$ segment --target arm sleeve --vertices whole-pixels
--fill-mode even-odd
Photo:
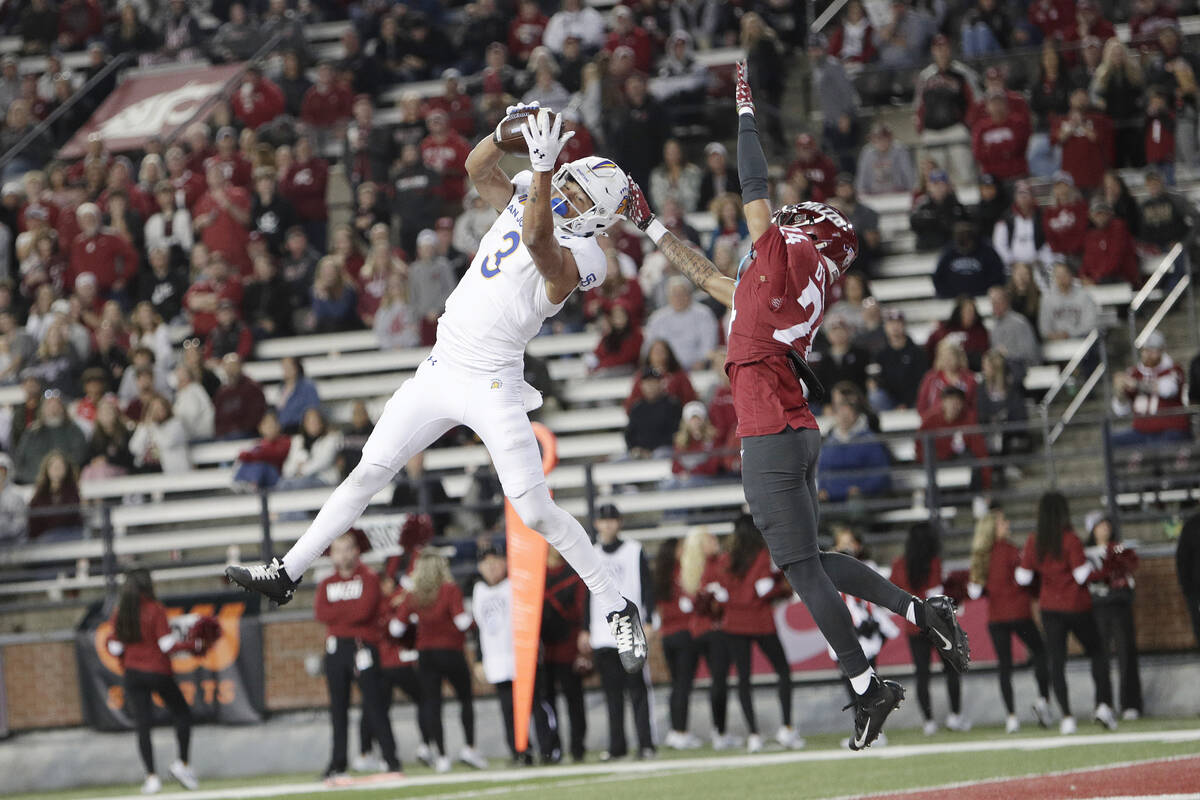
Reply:
[[[653,578],[649,562],[644,551],[640,555],[640,570],[642,590],[642,595],[643,617],[649,620],[655,609],[655,600],[653,586]]]
[[[768,199],[768,167],[759,136],[754,115],[748,113],[739,115],[739,123],[737,165],[743,204],[747,204],[755,200]]]

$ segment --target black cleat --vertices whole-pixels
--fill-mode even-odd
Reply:
[[[638,607],[627,599],[625,608],[608,614],[606,618],[611,632],[616,642],[618,654],[623,668],[629,674],[635,673],[643,669],[647,656],[647,641],[642,624]]]
[[[970,648],[968,636],[957,621],[954,601],[943,594],[924,600],[925,622],[925,634],[936,647],[943,661],[959,674],[967,670],[970,660]]]
[[[856,696],[854,701],[843,708],[843,710],[853,707],[855,711],[854,724],[854,735],[849,742],[849,749],[856,751],[869,747],[881,733],[883,725],[890,713],[899,707],[905,696],[905,690],[899,683],[889,680],[882,680],[872,675],[871,685],[865,694]]]
[[[225,574],[228,579],[248,591],[258,592],[280,606],[287,604],[292,598],[299,581],[293,581],[287,574],[282,562],[275,557],[270,563],[249,566],[231,565],[226,568]]]

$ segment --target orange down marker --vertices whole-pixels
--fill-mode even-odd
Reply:
[[[546,559],[549,545],[541,535],[524,524],[510,502],[506,501],[505,508],[508,575],[512,589],[512,619],[515,666],[515,679],[513,684],[514,732],[517,752],[524,752],[528,747],[529,724],[532,708],[545,588]],[[556,436],[544,425],[535,421],[532,426],[542,451],[544,473],[548,475],[558,463]]]

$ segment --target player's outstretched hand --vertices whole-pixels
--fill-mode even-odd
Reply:
[[[624,216],[642,231],[646,231],[650,224],[655,220],[655,216],[652,212],[645,197],[644,192],[634,180],[629,178],[629,201],[625,207]]]
[[[753,115],[755,111],[751,88],[747,78],[748,73],[746,61],[742,60],[736,64],[735,104],[738,114],[747,113]]]
[[[530,115],[521,130],[526,142],[533,172],[547,172],[552,171],[559,154],[567,141],[574,135],[574,131],[562,132],[562,115],[555,115],[551,124],[549,111],[541,108],[536,115]]]

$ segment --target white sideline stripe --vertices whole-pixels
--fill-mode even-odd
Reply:
[[[1196,753],[1159,757],[1152,757],[1142,759],[1057,770],[1049,772],[997,777],[897,790],[888,790],[866,794],[846,795],[822,800],[866,800],[877,797],[891,797],[966,788],[1004,783],[1012,781],[1054,778],[1112,769],[1120,769],[1154,763],[1175,761],[1196,758]],[[1150,796],[1146,796],[1147,800],[1152,797],[1173,798],[1194,798],[1200,796],[1192,793]],[[1141,800],[1142,796],[1127,796],[1130,800]],[[1105,800],[1120,800],[1119,798],[1106,796]],[[1072,737],[1059,737],[1065,739]]]
[[[158,794],[162,800],[235,800],[239,798],[263,798],[329,791],[374,791],[391,788],[446,785],[492,781],[519,782],[537,779],[593,776],[659,774],[692,770],[740,768],[867,758],[886,759],[954,753],[971,753],[1016,750],[1041,750],[1107,744],[1200,742],[1200,728],[1154,732],[1112,733],[1058,737],[988,739],[971,742],[893,746],[856,752],[840,749],[768,753],[751,755],[686,758],[611,764],[595,764],[547,767],[534,770],[522,769],[487,770],[438,775],[427,775],[348,786],[328,787],[320,782],[257,786]],[[138,800],[143,796],[139,793],[126,796],[102,796],[86,800]],[[1125,764],[1109,764],[1094,769],[1118,767],[1149,761],[1168,760],[1153,758]]]

